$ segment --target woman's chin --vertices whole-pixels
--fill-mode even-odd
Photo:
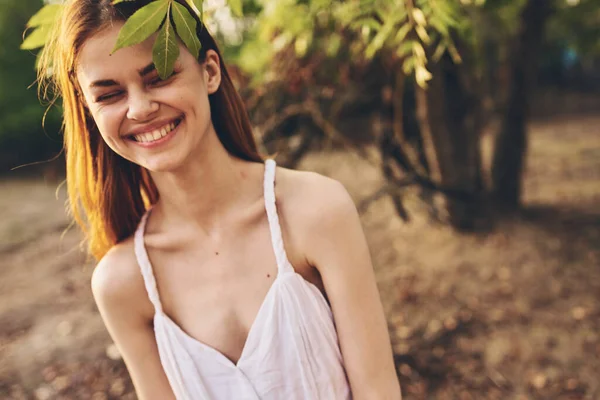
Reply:
[[[174,172],[182,168],[183,163],[178,157],[174,156],[170,156],[170,157],[165,154],[157,157],[153,157],[153,159],[145,159],[140,165],[147,169],[149,171],[155,173],[165,173]]]

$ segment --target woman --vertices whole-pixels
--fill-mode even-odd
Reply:
[[[84,229],[93,256],[100,260],[92,279],[92,289],[103,320],[123,356],[140,399],[400,399],[400,390],[394,369],[389,338],[366,243],[354,205],[344,188],[337,182],[316,174],[276,168],[273,160],[263,161],[254,143],[247,115],[233,86],[216,45],[206,29],[197,29],[202,48],[198,61],[181,45],[173,76],[161,81],[152,62],[153,37],[139,44],[111,53],[123,22],[146,2],[130,1],[113,6],[109,0],[69,0],[42,58],[42,78],[52,67],[51,81],[63,98],[65,142],[70,203],[75,218]]]

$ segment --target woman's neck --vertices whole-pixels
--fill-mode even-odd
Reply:
[[[152,173],[152,177],[157,187],[160,199],[152,212],[160,215],[159,219],[173,223],[192,223],[207,231],[218,227],[226,214],[234,208],[248,204],[256,197],[262,196],[262,185],[256,181],[258,169],[250,167],[253,163],[249,163],[231,156],[222,145],[214,131],[207,134],[203,141],[201,154],[195,154],[180,168],[175,171],[156,173]]]

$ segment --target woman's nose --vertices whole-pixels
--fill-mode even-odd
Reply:
[[[128,109],[127,114],[127,118],[137,121],[145,121],[151,118],[154,113],[158,111],[159,105],[149,94],[142,91],[137,91],[133,92],[130,92],[129,99]]]

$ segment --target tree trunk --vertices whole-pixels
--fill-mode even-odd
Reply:
[[[404,113],[404,94],[406,77],[400,68],[398,68],[394,77],[392,94],[391,125],[388,129],[383,123],[377,124],[381,127],[380,138],[380,152],[382,159],[382,172],[387,181],[391,183],[399,179],[398,168],[404,173],[408,173],[415,169],[416,162],[409,160],[408,154],[413,150],[406,138],[403,125]],[[404,206],[402,196],[400,190],[390,191],[389,195],[393,203],[397,213],[404,222],[409,222],[410,218],[408,212]],[[380,118],[381,122],[386,118]]]
[[[461,230],[470,230],[475,229],[479,208],[480,193],[482,189],[479,130],[473,116],[474,110],[473,102],[466,90],[464,82],[459,73],[459,67],[447,55],[438,62],[430,65],[433,75],[427,90],[417,88],[417,110],[431,180],[441,187],[449,189],[444,194],[438,193],[434,202],[438,211],[438,215],[452,226]],[[450,192],[463,193],[459,196],[450,194]]]
[[[492,191],[493,197],[500,209],[511,212],[519,208],[522,188],[521,186],[527,148],[527,141],[526,128],[531,88],[535,75],[538,51],[542,41],[545,23],[551,11],[551,0],[529,0],[522,11],[519,32],[515,39],[511,56],[510,77],[507,100],[507,105],[504,112],[500,130],[496,138],[492,166]]]

